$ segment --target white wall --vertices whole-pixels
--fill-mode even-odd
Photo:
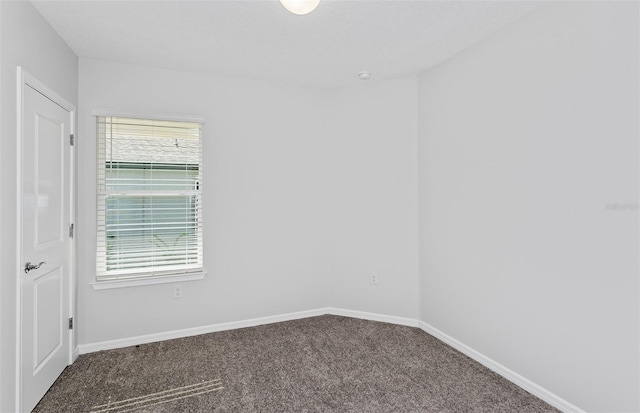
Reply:
[[[81,344],[90,343],[318,308],[326,304],[325,219],[321,214],[324,197],[324,175],[326,146],[323,141],[318,93],[314,90],[273,85],[257,82],[213,77],[95,60],[80,59],[79,166],[80,201],[78,230],[79,252],[79,324]],[[173,299],[173,284],[168,284],[96,291],[89,284],[95,277],[95,120],[90,111],[97,106],[136,113],[203,115],[206,120],[203,137],[205,264],[208,274],[204,280],[183,282],[183,299]]]
[[[361,89],[324,91],[200,75],[87,59],[80,59],[79,166],[79,330],[82,344],[331,306],[414,318],[418,316],[417,271],[417,161],[415,153],[417,134],[417,98],[415,77],[372,85]],[[95,123],[91,110],[103,107],[135,112],[203,115],[206,119],[203,150],[204,168],[205,266],[209,273],[204,280],[183,283],[184,299],[172,299],[172,284],[95,291],[89,284],[95,276]],[[380,272],[380,284],[373,288],[369,283],[369,271]]]
[[[5,412],[15,411],[15,361],[16,285],[20,263],[16,262],[17,247],[15,243],[16,223],[16,132],[17,107],[16,102],[16,67],[20,66],[44,83],[69,102],[77,104],[78,71],[77,58],[67,46],[29,2],[2,2],[0,4],[0,87],[1,91],[0,112],[2,118],[0,148],[1,187],[2,199],[0,222],[1,233],[0,244],[0,309],[2,316],[0,324],[0,411]]]
[[[330,184],[327,209],[330,215],[329,254],[330,306],[335,307],[418,319],[418,255],[417,174],[417,80],[414,76],[383,82],[363,83],[362,87],[332,90],[328,92],[326,111],[330,155],[325,166]],[[378,273],[378,285],[370,285],[370,272]]]
[[[547,7],[504,29],[419,77],[420,253],[421,319],[581,408],[591,412],[639,411],[639,330],[638,143],[639,123],[638,4],[634,2],[575,2]]]

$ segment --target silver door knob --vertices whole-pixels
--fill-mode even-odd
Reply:
[[[25,267],[24,269],[25,273],[29,273],[31,270],[38,269],[44,264],[47,263],[43,261],[36,265],[29,263],[28,261],[25,265]]]

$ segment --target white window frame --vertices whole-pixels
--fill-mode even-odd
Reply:
[[[199,280],[205,278],[206,272],[203,258],[202,269],[195,271],[185,272],[181,271],[162,274],[163,275],[150,275],[140,276],[133,278],[123,278],[111,280],[100,280],[96,270],[96,276],[94,281],[89,284],[96,290],[130,287],[148,285],[170,283]],[[153,114],[134,112],[125,112],[102,108],[96,108],[91,111],[93,124],[97,125],[98,117],[109,117],[132,118],[151,120],[200,123],[202,131],[205,123],[204,117],[199,116],[195,116],[168,114]],[[201,130],[200,143],[200,173],[202,173],[202,145],[203,133]],[[201,196],[202,197],[203,192],[202,178],[199,183]],[[96,138],[99,139],[98,132],[96,128]],[[200,209],[200,219],[202,219],[202,209]],[[98,163],[96,170],[101,166]]]

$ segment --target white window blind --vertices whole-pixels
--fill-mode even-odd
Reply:
[[[196,122],[183,122],[101,116],[97,120],[98,149],[97,154],[97,281],[181,274],[203,271],[202,183],[201,124]]]

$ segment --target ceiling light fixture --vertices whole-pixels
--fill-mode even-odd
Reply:
[[[369,80],[371,77],[371,73],[369,72],[360,72],[358,75],[358,77],[362,80]]]
[[[294,14],[299,15],[305,15],[313,11],[319,4],[320,0],[279,0],[285,9]]]

